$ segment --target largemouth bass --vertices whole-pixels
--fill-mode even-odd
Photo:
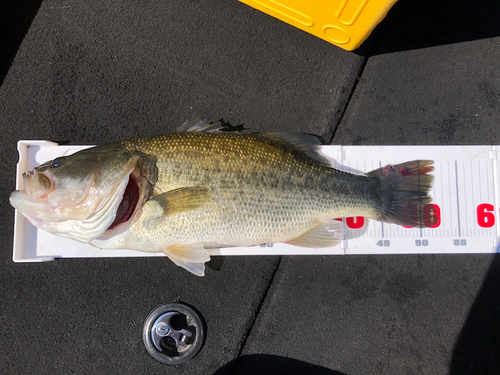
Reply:
[[[421,207],[432,200],[428,194],[432,185],[432,161],[422,160],[387,166],[362,175],[343,172],[330,167],[329,162],[318,153],[319,142],[314,136],[288,133],[242,134],[221,131],[221,125],[192,120],[173,133],[127,140],[86,149],[69,156],[51,160],[23,174],[25,189],[14,191],[10,197],[10,203],[37,227],[59,236],[90,244],[105,249],[127,249],[148,252],[163,252],[176,264],[199,276],[204,276],[204,265],[210,258],[206,249],[237,246],[248,246],[279,242],[306,247],[327,247],[339,244],[343,237],[343,224],[333,219],[351,216],[362,216],[381,221],[409,226],[422,226]]]

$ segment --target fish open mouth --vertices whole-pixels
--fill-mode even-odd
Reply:
[[[129,181],[124,192],[122,200],[117,210],[116,216],[114,221],[111,225],[107,230],[110,230],[130,220],[131,219],[139,201],[140,193],[139,186],[133,177],[129,175]]]

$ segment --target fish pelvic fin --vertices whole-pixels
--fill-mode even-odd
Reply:
[[[154,205],[157,213],[157,217],[167,216],[183,212],[195,210],[204,206],[212,200],[212,190],[206,187],[197,186],[193,187],[184,187],[168,191],[157,196],[151,199],[148,203]]]
[[[197,276],[203,277],[205,268],[204,263],[210,260],[210,256],[205,248],[198,243],[187,245],[177,245],[171,246],[163,250],[164,254],[172,260],[177,265],[187,270]]]
[[[286,243],[296,246],[312,248],[321,248],[337,246],[344,238],[344,224],[334,219],[328,219],[319,222],[311,229],[300,236]]]
[[[433,201],[429,194],[432,187],[433,180],[433,176],[427,173],[434,171],[433,161],[429,160],[416,160],[395,165],[390,165],[371,171],[366,175],[376,180],[380,188],[381,195],[381,199],[377,220],[413,227],[418,227],[423,225],[423,221],[432,220],[432,218],[424,218],[423,211],[423,206]]]

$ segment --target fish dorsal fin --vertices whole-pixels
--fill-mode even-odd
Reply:
[[[166,248],[163,252],[177,265],[184,268],[190,272],[198,276],[204,276],[204,263],[210,260],[210,256],[205,248],[199,243],[196,243],[188,245],[177,245]]]
[[[166,216],[197,209],[203,206],[212,200],[212,191],[206,187],[197,186],[193,187],[184,187],[168,191],[153,198],[149,202],[152,204],[156,205],[157,217]]]
[[[343,223],[333,219],[328,219],[318,223],[311,229],[297,238],[285,243],[296,246],[312,248],[322,248],[336,246],[343,240],[344,232],[344,225]]]
[[[190,120],[183,123],[177,130],[177,132],[219,132],[223,127],[220,122],[214,123],[209,123],[198,118],[194,118]]]
[[[268,133],[262,134],[262,136],[270,138],[277,138],[285,142],[301,154],[312,161],[317,164],[330,167],[331,165],[327,158],[318,153],[321,144],[320,140],[315,136],[307,134],[294,133],[278,132]]]

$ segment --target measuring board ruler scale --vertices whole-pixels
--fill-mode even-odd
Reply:
[[[322,154],[327,157],[335,168],[354,173],[365,173],[386,165],[419,159],[434,160],[434,183],[430,193],[434,201],[423,207],[425,225],[421,228],[410,228],[369,220],[362,217],[344,218],[345,237],[339,246],[321,249],[304,248],[280,243],[243,248],[229,248],[209,250],[210,255],[337,255],[360,254],[473,253],[498,253],[500,233],[500,199],[498,186],[500,146],[339,146],[329,145],[320,147]],[[38,229],[30,223],[16,209],[15,218],[13,261],[18,262],[49,261],[57,258],[165,256],[161,253],[147,253],[128,250],[106,250],[58,237]],[[23,188],[22,173],[48,160],[73,153],[90,146],[62,146],[46,141],[19,141],[18,148],[20,158],[17,168],[16,189]]]

